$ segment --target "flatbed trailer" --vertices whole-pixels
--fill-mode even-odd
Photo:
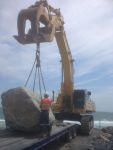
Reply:
[[[73,139],[76,135],[76,131],[78,127],[78,125],[74,123],[68,123],[63,124],[62,123],[54,125],[53,125],[50,136],[40,137],[40,134],[36,133],[23,133],[14,131],[6,130],[8,129],[0,130],[0,150],[38,150],[42,148],[43,148],[48,145],[54,141],[55,141],[61,138],[67,141],[71,140],[72,137]]]

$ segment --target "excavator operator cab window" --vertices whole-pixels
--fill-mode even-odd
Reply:
[[[74,90],[73,95],[73,104],[75,108],[83,108],[85,103],[86,97],[85,90]]]
[[[86,91],[85,98],[86,100],[90,100],[91,92],[90,91]]]

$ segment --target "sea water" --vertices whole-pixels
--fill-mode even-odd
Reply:
[[[95,112],[94,115],[94,127],[98,128],[102,128],[108,126],[113,126],[113,112]],[[0,129],[6,128],[5,127],[5,122],[2,108],[0,108]]]
[[[3,112],[2,108],[0,108],[0,129],[6,128],[5,127],[5,122]]]
[[[94,126],[97,128],[102,128],[108,126],[113,126],[113,112],[98,112],[94,113]]]

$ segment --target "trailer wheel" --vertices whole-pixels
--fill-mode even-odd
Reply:
[[[66,142],[70,142],[72,139],[72,129],[68,130],[68,131],[65,136],[65,138]]]
[[[76,136],[76,128],[74,126],[72,129],[72,138],[75,138]]]
[[[86,136],[90,135],[90,133],[93,127],[94,123],[93,124],[94,120],[93,122],[93,116],[89,115],[85,115],[87,116],[82,116],[81,121],[81,126],[80,130],[81,128],[81,133],[84,135],[88,135]]]

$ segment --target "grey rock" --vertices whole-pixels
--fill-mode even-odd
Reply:
[[[102,128],[102,131],[106,133],[112,134],[113,136],[113,126],[107,126],[109,127]]]
[[[38,96],[39,95],[37,95],[31,91],[24,87],[18,87],[20,88],[11,89],[3,93],[1,97],[2,97],[2,104],[5,120],[7,128],[8,127],[15,130],[23,131],[28,132],[37,131],[39,129],[38,124],[39,126],[40,108],[40,100]],[[51,121],[53,122],[55,119],[54,115],[53,115],[52,111],[50,111],[49,116]]]
[[[107,128],[103,128],[99,133],[99,136],[97,133],[97,135],[92,137],[90,143],[91,143],[94,150],[112,150],[113,148],[113,135],[111,134],[113,129],[113,127],[105,127]]]

